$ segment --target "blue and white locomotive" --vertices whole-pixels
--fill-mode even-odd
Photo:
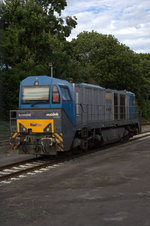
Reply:
[[[122,139],[131,137],[140,132],[140,122],[136,111],[135,100],[135,94],[131,92],[107,89],[94,85],[82,83],[71,83],[67,81],[45,76],[33,76],[25,78],[20,84],[19,103],[19,110],[11,111],[10,115],[11,129],[11,143],[14,149],[18,148],[20,153],[24,153],[40,155],[55,155],[61,152],[65,152],[70,150],[79,148],[85,150],[95,145],[101,145],[114,142]]]

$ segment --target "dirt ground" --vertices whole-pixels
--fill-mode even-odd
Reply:
[[[44,172],[33,175],[27,175],[26,177],[13,181],[9,184],[2,184],[0,187],[0,194],[1,198],[0,207],[0,225],[5,226],[42,226],[40,225],[49,226],[84,226],[82,225],[91,226],[150,226],[150,182],[149,178],[150,166],[150,135],[115,147],[74,160],[55,166]]]

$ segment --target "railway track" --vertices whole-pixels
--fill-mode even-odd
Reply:
[[[27,160],[26,160],[19,162],[13,163],[6,165],[0,167],[0,182],[16,177],[17,177],[24,174],[37,170],[45,166],[45,167],[49,164],[53,162],[53,160],[49,160],[42,158],[44,157],[40,157],[38,158],[34,158]]]
[[[9,139],[7,138],[2,138],[4,139],[0,139],[0,146],[9,145]]]
[[[29,174],[33,172],[37,172],[37,170],[45,171],[46,168],[53,165],[61,163],[70,159],[71,159],[70,157],[68,158],[63,157],[60,159],[61,158],[56,159],[41,157],[37,158],[35,158],[23,161],[10,164],[0,167],[0,183],[8,183],[5,181],[8,181],[10,179],[14,179],[18,177],[22,178],[24,175]]]
[[[113,146],[120,145],[120,143],[116,143],[118,144],[109,145],[99,148],[93,150],[89,150],[86,152],[84,152],[72,155],[65,155],[60,157],[56,159],[39,157],[40,158],[35,158],[7,165],[0,167],[0,184],[11,183],[12,180],[19,179],[23,177],[26,177],[26,175],[38,173],[42,173],[42,172],[59,165],[63,163],[64,162],[79,158],[84,156],[92,154],[96,152],[101,151]],[[150,132],[147,132],[147,133],[136,136],[132,139],[128,141],[130,142],[134,140],[143,138],[142,139],[148,136],[150,136]]]

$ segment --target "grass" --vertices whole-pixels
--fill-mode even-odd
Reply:
[[[10,127],[9,121],[0,121],[0,137],[6,137],[10,136],[10,130],[9,125]]]

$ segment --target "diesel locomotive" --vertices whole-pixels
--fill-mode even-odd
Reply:
[[[107,89],[96,85],[81,83],[71,83],[67,81],[45,76],[29,76],[20,83],[19,102],[19,110],[14,110],[10,111],[10,122],[11,138],[10,142],[13,149],[18,149],[19,153],[23,153],[39,155],[55,155],[61,152],[66,152],[70,150],[75,150],[79,149],[86,150],[90,147],[102,145],[115,142],[123,139],[127,139],[140,132],[141,129],[139,116],[136,110],[135,99],[135,94],[131,92],[123,90],[123,91]]]

